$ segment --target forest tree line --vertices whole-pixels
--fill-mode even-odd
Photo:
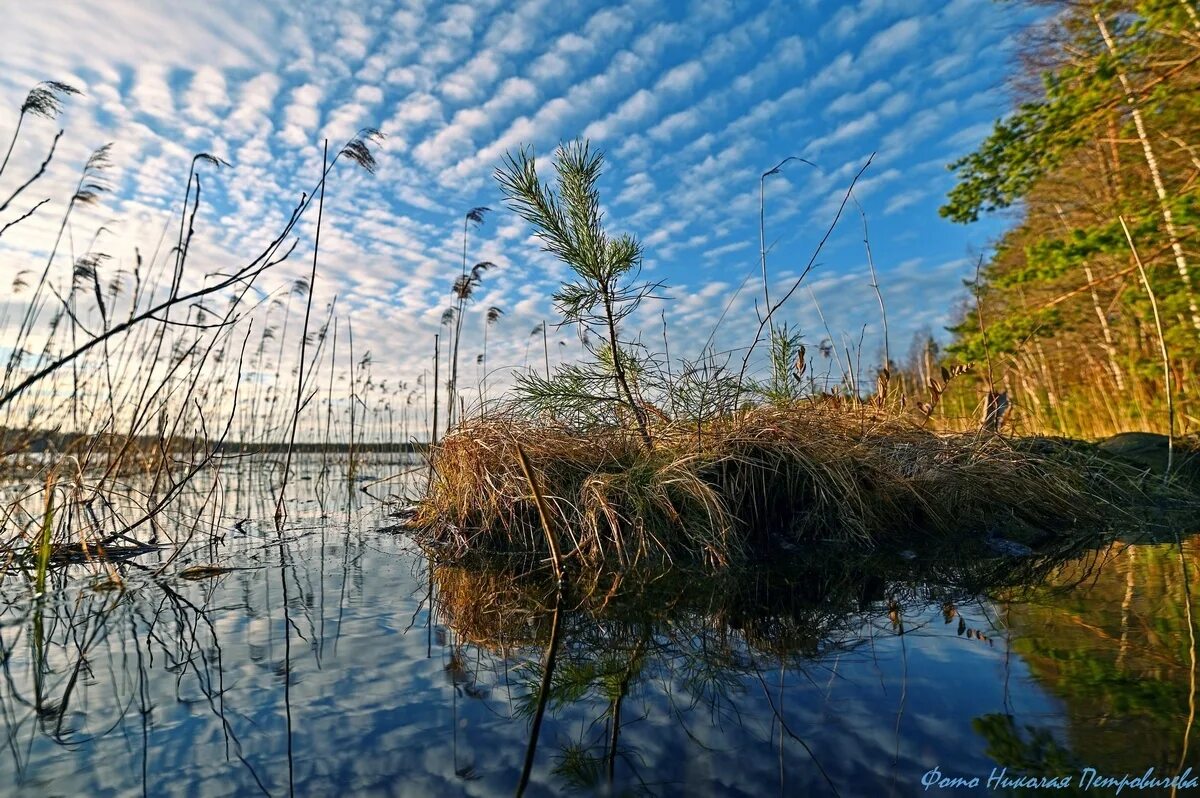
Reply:
[[[996,243],[968,284],[969,298],[956,314],[944,360],[975,363],[971,378],[957,382],[958,406],[968,413],[970,402],[990,389],[1006,394],[1021,430],[1094,436],[1130,429],[1167,430],[1167,383],[1171,384],[1176,431],[1200,430],[1197,371],[1200,360],[1200,252],[1197,247],[1200,201],[1200,18],[1190,0],[1086,0],[1040,4],[1047,14],[1025,35],[1012,85],[1015,107],[974,152],[951,165],[957,181],[940,213],[954,222],[970,223],[989,213],[1013,213],[1016,222]],[[906,370],[928,377],[929,352],[924,352]]]

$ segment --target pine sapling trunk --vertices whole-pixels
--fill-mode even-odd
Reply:
[[[641,436],[647,448],[652,448],[653,444],[648,428],[645,412],[635,400],[628,383],[621,359],[612,304],[612,297],[609,285],[604,285],[604,301],[605,315],[614,372],[619,392],[632,410]]]

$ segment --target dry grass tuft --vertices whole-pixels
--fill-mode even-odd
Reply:
[[[1031,543],[1065,528],[1131,518],[1129,507],[1147,502],[1135,470],[1103,455],[1088,444],[1044,438],[1008,439],[993,435],[932,433],[911,422],[866,409],[803,401],[748,409],[701,425],[663,424],[653,430],[653,446],[646,449],[636,431],[609,426],[585,430],[562,424],[499,415],[467,422],[450,434],[434,454],[432,480],[417,517],[422,541],[455,557],[471,552],[544,552],[545,542],[515,448],[521,444],[544,494],[566,558],[584,565],[616,564],[626,568],[647,562],[682,561],[719,566],[818,541],[870,546],[967,533],[980,538],[994,533]]]

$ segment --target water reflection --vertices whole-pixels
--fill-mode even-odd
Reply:
[[[453,662],[476,664],[462,679],[484,697],[505,688],[516,716],[531,718],[537,730],[544,711],[567,732],[548,755],[552,785],[556,790],[712,788],[703,781],[693,782],[678,757],[649,757],[622,734],[627,727],[671,725],[689,758],[714,759],[746,754],[777,767],[773,784],[783,793],[798,786],[824,793],[875,794],[882,788],[910,792],[915,771],[900,764],[909,756],[904,714],[911,682],[941,681],[943,669],[953,671],[979,657],[997,663],[996,640],[1007,641],[991,606],[977,600],[982,591],[1018,590],[1063,563],[1065,553],[1019,562],[980,558],[979,553],[942,553],[938,559],[919,562],[889,556],[852,560],[848,553],[816,564],[801,561],[703,580],[666,572],[633,580],[606,576],[559,594],[544,571],[444,566],[434,569],[438,612],[457,638]],[[860,755],[846,740],[828,744],[844,733],[883,732],[880,719],[891,704],[891,745],[881,745],[874,762],[845,762],[845,754]],[[909,674],[909,639],[922,660],[952,636],[958,646],[949,662],[929,661]],[[834,724],[846,706],[864,714],[863,726],[832,730],[801,719],[816,716]],[[766,775],[721,787],[750,794],[761,791]],[[959,683],[940,685],[957,693],[964,674],[952,673],[943,678]],[[929,719],[919,703],[915,720],[946,723],[953,718]],[[703,740],[716,730],[721,738],[715,746]],[[947,737],[947,752],[954,753],[958,738]],[[565,628],[556,646],[553,631],[559,623]],[[1084,571],[1094,571],[1099,560],[1092,556]],[[541,649],[549,668],[531,656]],[[833,773],[844,770],[843,790]],[[1012,664],[1004,648],[1006,677]],[[900,665],[899,675],[884,663]]]
[[[1085,766],[1096,761],[1117,772],[1140,772],[1152,766],[1159,772],[1172,773],[1193,763],[1197,667],[1192,588],[1189,584],[1200,560],[1200,541],[1191,538],[1180,545],[1121,545],[1106,568],[1079,590],[1062,590],[1058,580],[1052,580],[1027,601],[1006,605],[1005,621],[1013,630],[1015,652],[1027,663],[1038,682],[1063,702],[1069,753],[1042,746],[1055,760],[1068,759]],[[994,720],[990,725],[997,761],[1021,762],[1022,751],[1014,758],[1007,753],[1014,747]]]
[[[663,572],[622,580],[610,575],[571,581],[564,593],[532,563],[429,564],[374,503],[336,479],[297,481],[282,534],[270,522],[275,504],[258,470],[244,468],[202,487],[160,531],[189,543],[116,561],[109,570],[81,562],[53,572],[45,597],[32,598],[22,575],[10,572],[0,586],[0,699],[5,745],[0,776],[28,794],[509,794],[527,780],[526,793],[911,795],[929,769],[986,777],[995,766],[1056,775],[1090,765],[1107,772],[1174,771],[1194,755],[1195,649],[1187,583],[1200,555],[1197,542],[1100,546],[1094,541],[1029,559],[1004,559],[984,550],[805,557],[744,573],[705,578]]]

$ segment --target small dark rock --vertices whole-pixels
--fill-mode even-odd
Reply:
[[[1097,447],[1103,452],[1147,469],[1149,473],[1160,476],[1166,473],[1170,454],[1172,473],[1183,486],[1195,491],[1200,491],[1200,449],[1194,436],[1175,439],[1172,453],[1168,436],[1156,433],[1140,432],[1128,432],[1115,435],[1100,442]]]

